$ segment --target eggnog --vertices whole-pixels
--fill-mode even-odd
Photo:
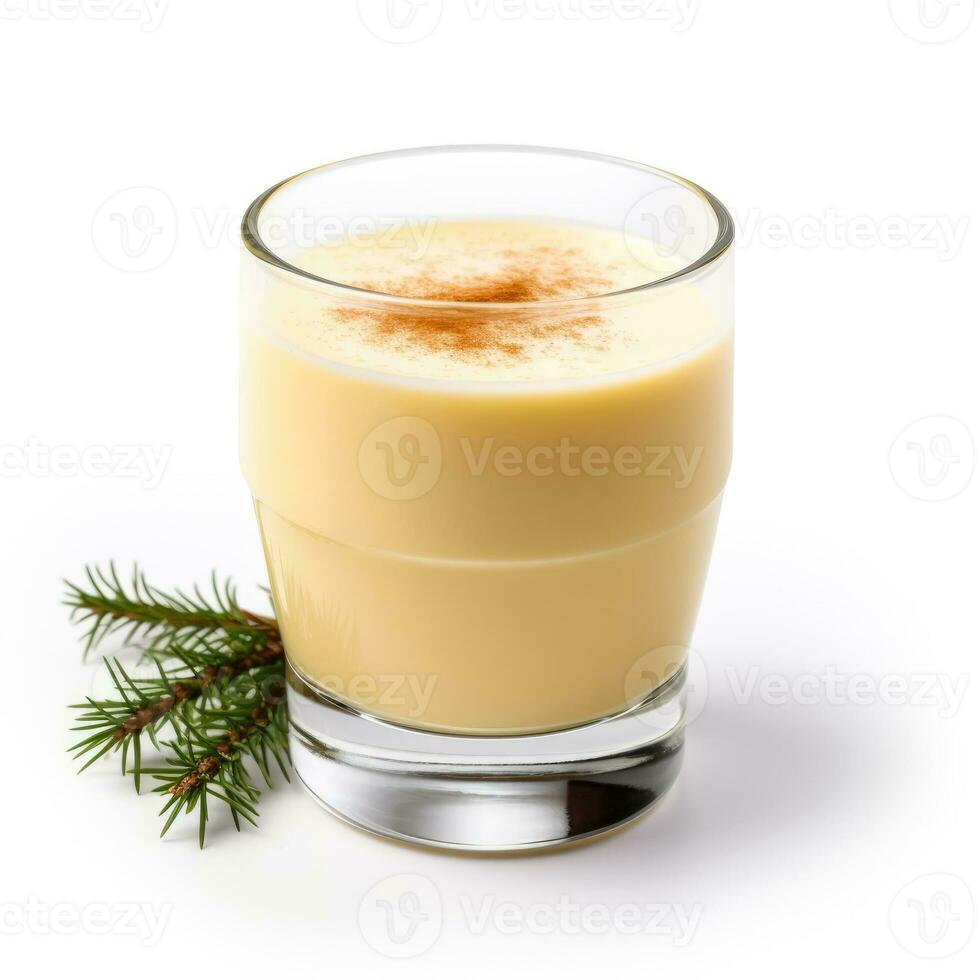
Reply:
[[[732,346],[728,307],[705,291],[696,275],[669,279],[685,263],[641,239],[599,226],[497,219],[408,223],[293,251],[287,269],[245,258],[241,335],[241,460],[256,506],[277,614],[290,663],[311,685],[373,715],[416,728],[473,734],[514,734],[567,728],[621,711],[634,697],[637,664],[650,689],[670,677],[694,628],[730,459]]]

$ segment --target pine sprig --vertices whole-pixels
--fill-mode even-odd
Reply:
[[[275,663],[278,676],[282,674],[283,647],[278,637],[267,634],[261,642],[238,635],[198,640],[189,646],[173,643],[153,659],[158,677],[132,679],[118,658],[103,660],[117,694],[115,699],[103,700],[88,699],[71,707],[82,711],[73,730],[88,733],[68,750],[76,753],[75,758],[88,757],[80,772],[110,751],[121,751],[122,770],[126,774],[129,751],[133,751],[134,765],[133,774],[136,791],[140,790],[141,737],[145,733],[155,748],[160,749],[158,736],[162,727],[168,724],[176,729],[181,723],[180,710],[196,701],[222,709],[228,683],[238,676]]]
[[[161,832],[163,837],[181,813],[189,815],[197,808],[199,821],[199,844],[203,849],[208,818],[208,797],[214,797],[228,807],[235,827],[240,831],[242,819],[254,825],[258,812],[255,805],[261,792],[250,777],[244,761],[252,760],[269,789],[273,786],[271,763],[275,763],[288,782],[290,768],[287,743],[288,724],[281,670],[271,667],[258,670],[243,683],[230,684],[220,711],[195,712],[182,719],[180,737],[166,743],[170,753],[164,766],[143,768],[143,772],[161,782],[156,791],[168,797],[160,813],[169,814]]]
[[[153,677],[132,677],[118,658],[103,658],[115,694],[104,699],[89,698],[73,707],[80,711],[74,731],[86,733],[71,749],[77,758],[87,757],[81,771],[112,751],[120,753],[123,774],[132,774],[137,793],[142,775],[150,774],[163,784],[157,790],[170,796],[161,813],[167,813],[164,835],[179,815],[198,811],[200,843],[203,847],[210,795],[228,807],[238,830],[243,819],[254,825],[260,791],[248,774],[251,764],[271,788],[273,764],[289,780],[288,730],[282,644],[276,620],[240,608],[231,582],[220,585],[212,577],[212,598],[200,591],[167,593],[148,584],[137,568],[125,587],[111,562],[106,572],[96,566],[86,568],[86,585],[67,583],[66,603],[72,610],[72,620],[86,623],[85,653],[124,629],[124,646],[140,641],[145,659],[155,667]],[[164,766],[143,766],[143,734],[164,758]]]
[[[85,656],[113,634],[122,633],[124,647],[140,640],[160,649],[173,641],[188,643],[211,634],[252,636],[258,633],[276,631],[275,621],[241,608],[233,585],[228,581],[221,583],[212,574],[210,596],[206,596],[196,585],[189,594],[178,589],[169,594],[149,584],[143,572],[136,566],[125,584],[118,575],[113,561],[105,568],[95,565],[85,567],[85,583],[77,584],[65,580],[67,592],[64,601],[71,610],[72,622],[85,624]]]
[[[82,711],[72,731],[87,732],[85,736],[67,750],[75,753],[74,758],[89,757],[79,771],[83,771],[112,750],[121,753],[122,774],[128,773],[129,754],[132,750],[135,765],[133,772],[136,791],[140,790],[141,737],[145,733],[155,748],[160,749],[158,735],[162,727],[173,720],[172,712],[183,701],[199,693],[199,684],[193,675],[183,678],[170,675],[159,665],[160,676],[156,678],[131,678],[119,660],[103,660],[118,696],[114,699],[96,700],[88,697],[84,703],[69,706]]]

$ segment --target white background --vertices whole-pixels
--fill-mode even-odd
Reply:
[[[980,28],[974,5],[892,0],[802,2],[701,0],[689,25],[673,1],[633,20],[636,4],[581,0],[491,4],[429,0],[401,30],[386,20],[383,0],[329,3],[163,0],[163,7],[75,0],[4,0],[0,31],[4,134],[0,389],[3,654],[0,960],[6,969],[167,978],[184,969],[383,976],[790,975],[976,976],[980,937],[969,938],[980,881],[976,660],[980,478],[968,483],[980,421],[977,269],[980,247],[976,105]],[[264,573],[249,500],[236,463],[236,226],[244,205],[273,181],[319,162],[387,148],[468,141],[573,146],[643,160],[699,180],[731,206],[738,224],[736,457],[696,642],[708,666],[708,704],[691,729],[684,773],[663,808],[628,831],[588,847],[538,857],[469,859],[391,845],[340,825],[291,787],[264,796],[260,831],[215,834],[201,853],[187,824],[158,842],[157,800],[136,796],[110,763],[76,777],[66,751],[69,703],[90,690],[93,678],[59,604],[60,576],[77,576],[86,560],[139,558],[161,585],[189,583],[216,568],[235,577],[253,601]],[[390,875],[421,875],[384,886],[418,893],[424,915],[404,961],[387,958],[378,925],[358,926],[361,898]],[[162,480],[72,472],[71,461],[91,446],[170,453]],[[166,919],[153,947],[117,924],[103,935],[92,909],[141,902]],[[693,936],[630,934],[621,919],[628,907],[669,906],[665,927],[694,915]],[[553,918],[563,901],[599,909],[592,931]],[[120,244],[155,228],[142,272]],[[853,686],[841,698],[821,680],[832,668]],[[802,682],[800,698],[761,684]],[[488,923],[468,922],[469,908],[492,910]],[[942,684],[965,693],[958,703],[939,695]],[[31,448],[68,448],[43,461]],[[68,916],[53,924],[30,907]]]

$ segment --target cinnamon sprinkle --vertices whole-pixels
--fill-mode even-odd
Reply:
[[[441,277],[421,268],[417,275],[390,280],[356,281],[351,285],[391,295],[461,304],[453,309],[437,310],[390,308],[333,307],[328,310],[331,319],[364,328],[365,340],[401,348],[451,353],[472,359],[526,358],[528,345],[562,339],[598,350],[604,346],[603,318],[594,314],[560,314],[529,310],[465,310],[466,303],[528,304],[555,299],[583,299],[609,290],[611,281],[598,273],[578,249],[540,246],[525,250],[501,250],[508,263],[495,275],[476,274]]]

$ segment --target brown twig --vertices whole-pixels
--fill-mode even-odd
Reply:
[[[151,619],[144,613],[130,610],[116,609],[109,609],[97,603],[79,603],[75,608],[97,615],[109,616],[113,619],[170,626],[193,627],[211,627],[224,630],[230,633],[240,632],[249,628],[256,628],[278,634],[278,625],[276,620],[247,610],[241,610],[245,623],[232,619],[222,620],[199,614],[168,609],[162,606],[155,607],[155,616]]]
[[[171,693],[137,710],[118,727],[112,736],[114,741],[120,741],[129,734],[141,731],[167,714],[180,702],[200,696],[217,681],[231,679],[254,668],[269,665],[283,658],[283,645],[277,635],[269,639],[261,648],[244,654],[222,665],[205,667],[194,677],[175,682],[171,685]]]
[[[215,751],[199,757],[194,767],[168,790],[173,796],[183,796],[195,789],[201,782],[213,779],[218,773],[223,765],[234,758],[236,745],[246,740],[268,723],[269,717],[268,709],[279,703],[285,695],[285,686],[276,683],[263,696],[263,704],[253,709],[250,721],[233,727],[226,732],[223,740],[215,745]]]

